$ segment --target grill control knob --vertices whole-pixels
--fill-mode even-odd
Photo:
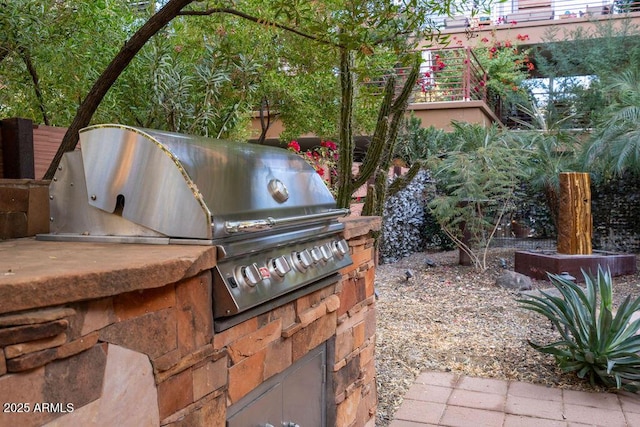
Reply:
[[[292,253],[292,260],[294,265],[299,271],[304,272],[307,268],[311,266],[313,262],[311,255],[308,250],[304,249],[304,250]]]
[[[253,287],[261,281],[262,281],[262,276],[257,265],[254,263],[248,266],[244,266],[240,268],[240,271],[244,280],[248,285]]]
[[[268,264],[271,271],[278,276],[282,277],[291,270],[291,266],[287,260],[284,256],[282,256],[275,258],[271,259]]]
[[[330,244],[327,243],[320,246],[320,251],[323,259],[326,261],[330,260],[333,256],[332,250]]]
[[[347,254],[349,250],[347,242],[343,239],[341,240],[337,240],[332,242],[332,250],[334,254],[335,255],[339,258],[343,258],[345,254]]]
[[[314,247],[310,250],[311,256],[314,262],[316,263],[323,259],[322,256],[322,254],[319,247],[315,246],[317,247]]]

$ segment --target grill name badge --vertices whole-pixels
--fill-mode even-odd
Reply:
[[[259,271],[261,276],[263,279],[267,279],[271,277],[271,275],[269,269],[266,267],[259,267]]]

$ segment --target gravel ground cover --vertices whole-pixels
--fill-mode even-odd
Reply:
[[[376,273],[377,311],[376,363],[379,401],[376,426],[387,426],[401,403],[404,395],[419,373],[425,370],[447,371],[465,375],[521,381],[577,390],[594,390],[589,384],[570,374],[564,374],[556,367],[553,357],[539,353],[528,345],[527,339],[540,343],[547,343],[559,337],[548,321],[541,316],[521,308],[515,300],[521,296],[514,292],[495,286],[495,279],[503,270],[501,259],[506,261],[506,268],[513,270],[513,249],[492,249],[489,256],[491,268],[484,272],[480,272],[471,267],[459,266],[457,251],[430,253],[416,253],[397,262],[378,266]],[[614,300],[617,305],[630,293],[634,298],[640,295],[640,274],[614,278]],[[549,281],[533,281],[533,289],[547,289],[552,287]],[[413,277],[407,279],[405,272],[409,270]]]

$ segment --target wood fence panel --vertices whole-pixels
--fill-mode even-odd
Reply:
[[[34,159],[35,179],[42,179],[61,142],[66,131],[66,128],[39,125],[34,127],[33,132]]]

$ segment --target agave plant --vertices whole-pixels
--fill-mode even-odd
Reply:
[[[557,275],[549,275],[552,283],[562,297],[554,296],[541,291],[543,296],[533,296],[529,299],[519,300],[523,307],[541,314],[550,320],[561,336],[561,340],[545,345],[540,345],[529,341],[530,345],[538,351],[553,355],[563,372],[576,372],[579,378],[588,378],[593,386],[597,381],[608,387],[623,388],[630,391],[638,391],[640,384],[640,337],[637,333],[640,327],[640,319],[631,321],[632,314],[640,308],[640,297],[631,302],[631,297],[627,296],[614,315],[612,304],[612,280],[610,272],[599,268],[596,277],[583,272],[586,284],[584,289],[571,281]]]

